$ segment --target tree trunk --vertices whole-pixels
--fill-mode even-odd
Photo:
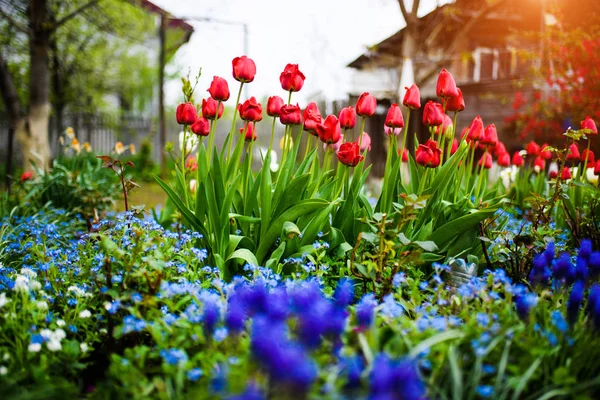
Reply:
[[[21,132],[16,131],[16,136],[20,143],[26,169],[31,169],[29,159],[39,168],[45,168],[49,167],[50,153],[48,135],[50,109],[49,94],[50,80],[49,57],[49,45],[51,32],[48,25],[49,8],[46,0],[31,0],[28,9],[30,36],[30,88],[28,122],[27,129]]]

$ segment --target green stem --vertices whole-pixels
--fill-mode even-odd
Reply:
[[[361,122],[361,129],[359,133],[359,149],[362,145],[362,141],[364,129],[365,127],[366,119],[363,115]]]
[[[406,145],[406,140],[409,133],[409,127],[411,110],[410,107],[408,110],[405,127],[404,126],[403,135],[402,150],[401,157],[403,153]]]
[[[234,106],[234,114],[232,119],[232,123],[230,131],[226,139],[227,145],[227,152],[226,156],[228,160],[230,156],[231,144],[233,140],[234,134],[235,125],[237,117],[238,112],[237,108],[241,97],[242,90],[244,83],[245,82],[241,82],[240,85],[237,96],[237,98],[236,102]],[[218,117],[218,114],[219,108],[217,108],[217,113],[216,117]]]
[[[305,146],[305,152],[304,157],[305,159],[308,155],[310,147],[311,141],[313,135],[309,133]]]
[[[271,152],[273,144],[275,131],[276,117],[273,117],[271,133],[269,148],[269,153]]]
[[[207,150],[209,154],[208,155],[209,165],[211,164],[213,151],[214,142],[216,134],[216,128],[218,117],[218,111],[220,107],[222,101],[218,101],[217,106],[217,112],[214,120],[212,121],[209,132],[209,137],[208,148]]]
[[[425,168],[425,172],[422,177],[421,181],[419,185],[419,189],[417,195],[418,196],[419,196],[423,193],[425,184],[425,182],[427,179],[429,171],[429,168],[427,167],[423,167]]]
[[[591,139],[592,138],[588,137],[588,142],[585,160],[583,169],[581,173],[582,178],[581,181],[584,182],[585,182],[586,177],[587,173],[587,167],[589,154],[590,150],[591,143]]]
[[[477,200],[480,196],[481,185],[483,180],[483,176],[485,165],[485,160],[487,156],[488,150],[487,146],[486,149],[483,155],[481,160],[481,164],[479,173],[477,189],[475,193],[475,197]]]

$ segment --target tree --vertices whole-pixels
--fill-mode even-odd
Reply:
[[[400,55],[403,61],[400,67],[400,84],[415,83],[420,86],[426,83],[439,72],[440,68],[445,64],[446,60],[430,60],[431,67],[426,70],[420,71],[417,76],[412,76],[412,60],[419,58],[429,58],[431,47],[439,43],[438,39],[445,34],[444,27],[441,23],[431,29],[424,27],[424,20],[418,16],[419,8],[421,4],[421,0],[397,0],[401,12],[406,24],[403,33]],[[454,18],[460,18],[462,22],[461,28],[453,32],[450,39],[445,37],[445,47],[441,49],[443,54],[454,54],[471,29],[487,15],[505,3],[507,0],[457,0],[446,12],[452,14]]]

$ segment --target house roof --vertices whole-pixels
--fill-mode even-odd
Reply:
[[[181,38],[174,45],[175,48],[171,48],[168,50],[174,50],[188,42],[194,30],[193,26],[188,23],[183,19],[175,17],[172,14],[148,0],[130,0],[133,4],[137,4],[148,11],[162,16],[166,18],[166,29],[172,31],[182,33]]]
[[[475,39],[482,46],[491,47],[506,36],[513,29],[522,29],[539,26],[539,16],[534,15],[539,13],[538,7],[524,6],[519,0],[506,0],[506,7],[518,7],[519,12],[513,12],[501,11],[491,12],[484,17],[485,23],[480,23],[473,27],[470,33],[470,37]],[[475,0],[457,0],[457,3],[447,4],[437,8],[419,19],[422,23],[421,30],[430,31],[436,30],[435,43],[441,46],[450,41],[467,20],[479,11],[474,8]],[[367,51],[351,62],[346,66],[356,69],[362,69],[368,62],[376,62],[379,66],[384,67],[398,64],[398,60],[401,56],[401,49],[405,28],[402,29],[377,44],[370,47]],[[461,6],[460,12],[456,11]]]

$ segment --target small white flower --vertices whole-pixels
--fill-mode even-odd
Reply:
[[[3,357],[3,361],[8,361],[10,358],[10,354],[8,353],[4,353]]]
[[[107,329],[105,328],[101,328],[99,331],[100,333],[104,335],[105,334],[107,334]]]
[[[85,353],[89,350],[89,346],[84,342],[80,343],[80,348],[81,352]]]
[[[41,344],[39,343],[31,343],[33,344],[29,344],[28,349],[29,352],[31,352],[35,353],[40,351],[41,349]]]
[[[66,325],[65,321],[61,319],[58,319],[56,322],[57,326],[62,327]]]
[[[15,280],[15,284],[14,285],[13,290],[17,292],[21,292],[25,293],[28,292],[29,288],[29,280],[26,276],[22,275],[18,275]]]
[[[36,280],[32,280],[34,281],[30,281],[29,286],[30,289],[34,291],[36,291],[40,290],[42,286],[41,283]]]
[[[10,299],[7,298],[5,293],[0,293],[0,309],[8,303],[10,302]]]
[[[53,339],[52,339],[46,343],[48,350],[55,352],[61,350],[62,348],[62,346],[59,340]]]
[[[36,303],[37,308],[40,310],[47,310],[48,308],[48,304],[44,301],[40,301]]]
[[[90,318],[92,314],[91,313],[89,310],[85,309],[86,310],[82,310],[79,315],[82,319]]]
[[[105,302],[104,305],[104,307],[107,311],[111,309],[112,305],[112,303],[110,302]]]
[[[32,270],[28,268],[22,268],[20,271],[21,274],[27,276],[28,278],[33,279],[37,277],[37,273]]]
[[[53,333],[50,329],[43,329],[40,331],[40,335],[46,340],[48,340],[52,337]]]
[[[65,332],[63,329],[58,329],[54,331],[53,335],[53,339],[60,341],[66,337],[66,333]],[[64,324],[64,321],[63,322]]]
[[[183,149],[184,145],[183,147],[184,135],[185,135],[185,150],[188,154],[193,152],[196,148],[199,142],[198,136],[195,135],[191,133],[186,134],[182,131],[179,135],[179,141],[180,147],[179,145],[180,150]]]
[[[8,371],[7,367],[5,366],[0,366],[0,376],[2,376],[7,375]]]

